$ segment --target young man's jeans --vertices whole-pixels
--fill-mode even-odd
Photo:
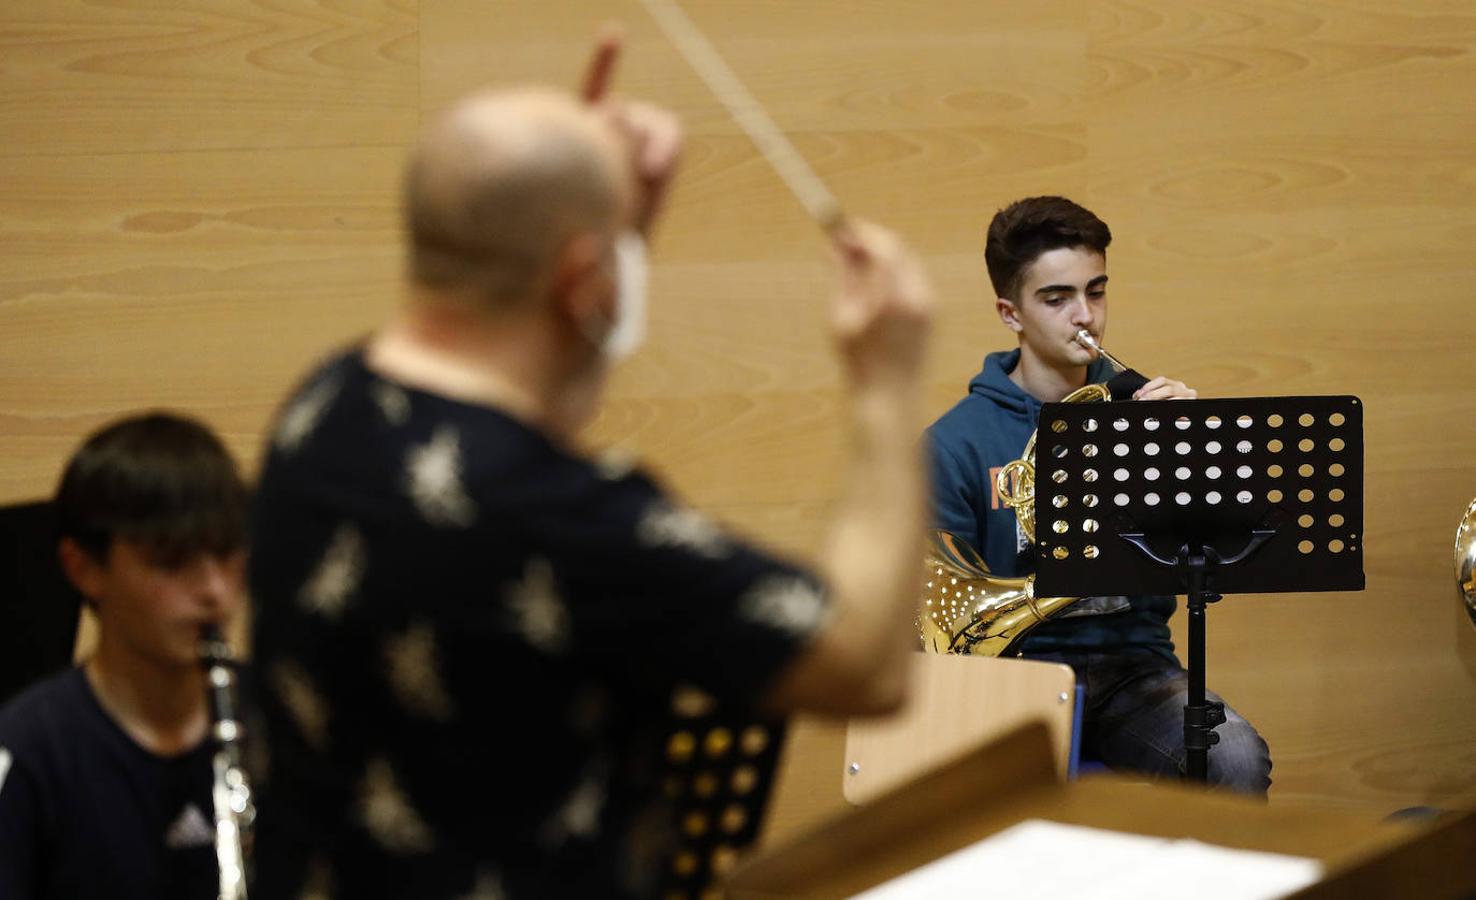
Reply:
[[[1032,655],[1028,658],[1070,664],[1085,690],[1082,757],[1100,759],[1107,767],[1163,777],[1182,777],[1186,769],[1183,743],[1183,710],[1187,695],[1187,673],[1178,663],[1148,652],[1118,654],[1060,652]],[[1208,752],[1208,783],[1263,797],[1269,788],[1271,763],[1267,744],[1247,721],[1226,704],[1226,722],[1214,729],[1220,740]],[[1222,700],[1212,692],[1206,691],[1208,701]]]

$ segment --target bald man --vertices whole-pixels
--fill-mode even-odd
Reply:
[[[851,435],[846,481],[823,553],[812,569],[758,550],[673,498],[635,467],[587,453],[577,435],[597,412],[606,374],[639,338],[644,240],[675,169],[681,140],[676,120],[660,109],[608,100],[598,82],[580,98],[538,89],[489,93],[466,99],[429,127],[411,158],[403,187],[410,277],[403,309],[371,337],[313,372],[286,404],[274,429],[257,498],[250,576],[258,605],[254,649],[263,685],[271,762],[260,785],[259,884],[263,896],[414,897],[641,896],[651,891],[655,792],[641,757],[679,685],[777,713],[805,709],[855,714],[890,710],[902,699],[925,503],[918,455],[920,369],[930,293],[913,258],[883,229],[855,223],[836,240],[841,273],[832,326],[848,388]]]

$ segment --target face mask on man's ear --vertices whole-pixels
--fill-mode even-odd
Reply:
[[[614,247],[616,263],[616,296],[614,321],[602,340],[601,350],[610,360],[621,360],[633,354],[644,341],[646,330],[646,298],[648,267],[646,245],[639,232],[626,230],[617,237]]]

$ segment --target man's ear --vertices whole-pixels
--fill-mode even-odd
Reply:
[[[1015,302],[1007,298],[996,297],[996,310],[1002,322],[1013,331],[1017,333],[1023,332],[1023,324],[1020,319],[1019,310]]]
[[[555,260],[551,285],[552,302],[557,316],[596,343],[614,323],[614,292],[613,273],[604,263],[609,251],[609,242],[592,233],[583,233],[575,236],[563,245]]]
[[[64,537],[58,542],[57,555],[63,572],[69,581],[91,604],[96,605],[97,599],[102,593],[105,574],[103,565],[99,562],[71,537]]]

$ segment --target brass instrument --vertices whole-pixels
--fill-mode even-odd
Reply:
[[[1455,565],[1457,586],[1473,624],[1476,624],[1476,499],[1467,508],[1464,516],[1457,529],[1455,544]]]
[[[236,662],[229,646],[215,625],[203,627],[199,651],[202,665],[205,669],[212,724],[212,734],[218,748],[212,760],[214,775],[212,794],[216,830],[215,845],[219,874],[219,900],[247,900],[246,853],[255,813],[251,792],[241,761],[240,743],[243,731],[239,720],[235,696]]]
[[[926,651],[1001,657],[1030,630],[1081,598],[1037,598],[1034,593],[1034,575],[1010,577],[994,576],[977,552],[950,532],[936,531],[931,536],[925,558],[925,585],[916,623]],[[1031,434],[1021,457],[1004,466],[996,477],[995,488],[1002,501],[1014,510],[1022,532],[1033,545],[1035,538],[1035,433]],[[1062,402],[1105,402],[1112,395],[1104,384],[1089,384],[1067,395]],[[1121,373],[1129,368],[1101,348],[1084,328],[1075,335],[1076,341],[1109,361]]]

